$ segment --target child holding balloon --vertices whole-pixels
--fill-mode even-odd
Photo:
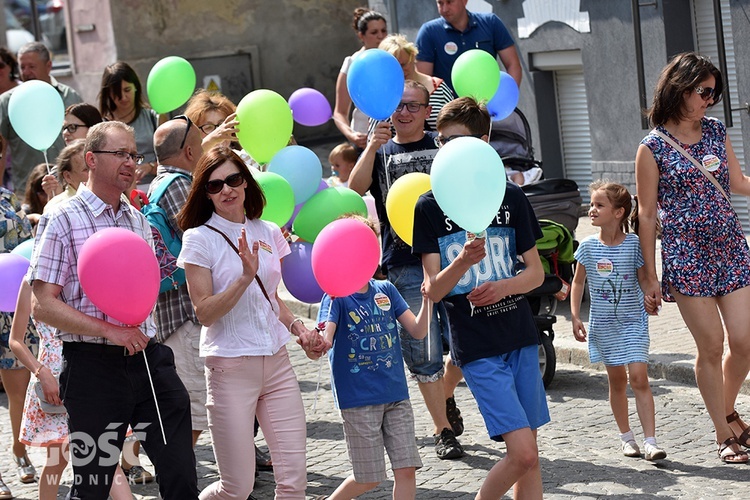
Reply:
[[[344,423],[344,432],[353,472],[328,498],[334,500],[355,498],[376,487],[386,476],[383,446],[388,453],[394,476],[393,498],[414,498],[416,493],[416,469],[422,466],[415,440],[414,418],[410,401],[396,322],[400,323],[414,338],[420,339],[426,337],[429,317],[424,295],[421,309],[415,317],[393,284],[386,280],[380,280],[378,271],[363,287],[349,296],[332,298],[324,294],[318,319],[324,327],[326,345],[332,346],[329,353],[333,394]],[[365,223],[377,234],[374,222],[358,215],[346,216]]]
[[[502,188],[506,181],[501,167],[492,163],[497,156],[486,142],[491,118],[485,107],[469,97],[452,101],[443,108],[437,119],[438,141],[443,146],[434,159],[431,174],[432,191],[422,195],[416,204],[413,237],[413,252],[421,255],[425,278],[425,291],[432,301],[445,300],[450,326],[452,359],[462,370],[466,381],[476,400],[491,439],[506,442],[507,455],[491,469],[476,498],[498,498],[513,486],[515,497],[542,498],[542,482],[536,440],[537,429],[550,420],[538,362],[538,336],[530,307],[523,294],[540,285],[545,275],[536,247],[541,231],[528,200],[520,188],[511,184],[499,190],[493,186],[493,179]],[[473,198],[491,198],[494,202],[484,211],[485,204],[459,199],[462,193]],[[463,185],[454,179],[445,184],[444,172],[456,174]],[[466,175],[467,169],[475,172],[489,166],[481,175]],[[517,274],[516,265],[520,257],[525,268]],[[482,238],[467,232],[462,226],[468,226]],[[480,157],[489,165],[478,164],[473,160]],[[446,192],[450,198],[447,202],[440,194]]]

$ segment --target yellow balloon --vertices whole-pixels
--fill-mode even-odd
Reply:
[[[430,180],[430,176],[425,173],[408,173],[395,181],[392,185],[388,193],[386,200],[386,209],[389,220],[392,227],[398,236],[405,242],[411,246],[412,244],[414,220],[414,210],[419,197],[431,189]]]

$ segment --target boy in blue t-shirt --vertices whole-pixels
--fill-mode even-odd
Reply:
[[[350,296],[331,298],[325,294],[320,306],[319,321],[325,321],[325,343],[332,346],[329,353],[334,398],[343,418],[345,438],[353,472],[328,498],[332,500],[355,498],[374,488],[386,478],[384,447],[388,453],[394,476],[394,498],[414,498],[416,494],[416,469],[422,466],[416,443],[413,412],[410,402],[396,321],[415,338],[420,339],[426,337],[429,317],[423,295],[420,313],[415,317],[393,284],[385,280],[371,279],[363,288]],[[352,216],[368,223],[374,230],[374,224],[364,218]]]
[[[476,498],[499,498],[514,485],[514,497],[541,498],[543,491],[536,439],[536,429],[550,420],[538,362],[538,336],[530,307],[523,294],[539,286],[543,282],[544,272],[536,247],[541,231],[528,201],[519,187],[508,184],[502,205],[483,237],[475,239],[442,212],[431,191],[420,197],[415,208],[413,251],[421,256],[426,279],[424,287],[428,296],[433,301],[444,300],[450,326],[452,360],[461,367],[466,381],[476,400],[491,439],[506,442],[507,455],[491,469]],[[486,108],[470,98],[459,98],[446,105],[437,118],[438,142],[444,144],[453,138],[472,135],[486,141],[491,120]],[[514,272],[520,256],[526,268],[520,273]]]

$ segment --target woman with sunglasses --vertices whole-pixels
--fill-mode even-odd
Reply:
[[[750,196],[750,178],[745,176],[734,152],[724,124],[717,119],[706,116],[707,111],[721,100],[724,88],[722,73],[706,58],[693,52],[676,55],[663,70],[657,83],[652,106],[647,113],[654,128],[641,142],[636,155],[636,182],[638,198],[638,228],[647,280],[643,283],[647,312],[657,314],[663,300],[677,303],[681,314],[696,343],[698,353],[695,368],[697,384],[714,427],[719,459],[726,463],[746,463],[749,455],[742,448],[750,448],[750,431],[734,408],[738,392],[750,368],[750,253],[740,222],[728,199],[728,192]],[[661,220],[662,282],[660,287],[655,266],[656,221]],[[725,328],[729,349],[722,362]]]
[[[220,498],[247,498],[254,486],[255,456],[249,444],[253,439],[253,421],[247,415],[256,415],[272,455],[276,482],[276,499],[304,499],[306,486],[305,417],[299,387],[285,347],[291,334],[299,337],[298,342],[307,350],[320,346],[322,339],[318,333],[307,329],[278,297],[277,289],[281,276],[280,260],[291,251],[278,226],[260,219],[265,203],[263,192],[240,157],[226,146],[216,146],[203,156],[194,171],[191,191],[185,205],[178,215],[178,223],[184,234],[178,265],[185,268],[189,294],[198,319],[202,325],[200,355],[205,358],[208,420],[215,455],[220,472],[220,478],[201,492],[201,500]]]

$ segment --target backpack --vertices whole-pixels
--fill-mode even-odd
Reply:
[[[154,241],[155,252],[160,270],[160,286],[159,293],[177,289],[186,282],[184,269],[178,267],[176,263],[183,243],[173,228],[165,211],[158,204],[168,188],[179,176],[192,180],[188,175],[179,173],[171,173],[162,180],[154,191],[148,203],[142,207],[141,211],[150,225]]]

